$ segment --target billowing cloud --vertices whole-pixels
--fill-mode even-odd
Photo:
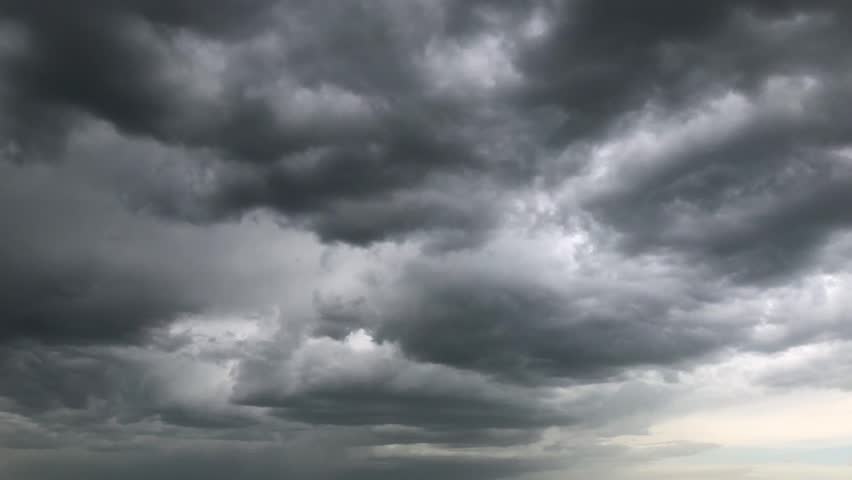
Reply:
[[[0,367],[8,380],[0,384],[0,476],[36,480],[73,477],[340,478],[749,478],[838,478],[846,473],[838,452],[851,443],[838,422],[819,416],[820,401],[838,413],[849,404],[852,330],[848,321],[852,232],[852,132],[845,102],[851,92],[850,9],[844,2],[736,0],[696,3],[669,1],[391,1],[214,0],[61,2],[0,0]],[[777,458],[797,462],[779,474]],[[766,427],[789,418],[785,432]]]

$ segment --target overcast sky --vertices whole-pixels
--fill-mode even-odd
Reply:
[[[539,0],[0,0],[0,477],[18,480],[290,480],[835,480],[852,478],[852,31],[852,3],[840,0]]]

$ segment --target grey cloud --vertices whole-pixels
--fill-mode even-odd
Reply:
[[[685,387],[679,374],[734,353],[779,358],[804,350],[814,355],[755,374],[758,384],[786,390],[807,386],[849,389],[848,329],[844,311],[852,182],[849,117],[849,7],[841,1],[730,0],[689,4],[672,0],[511,2],[188,0],[56,2],[0,0],[0,371],[0,476],[30,480],[61,478],[371,478],[499,478],[587,464],[606,471],[707,448],[689,442],[641,451],[610,444],[615,435],[642,435]]]
[[[402,474],[411,476],[437,474],[454,476],[475,475],[509,475],[547,467],[543,462],[485,457],[414,455],[374,456],[370,452],[376,445],[422,443],[450,446],[511,446],[537,440],[536,430],[475,429],[449,424],[435,430],[433,421],[424,421],[425,428],[401,429],[390,426],[370,428],[375,417],[366,416],[358,405],[340,406],[354,418],[352,427],[296,427],[267,416],[233,415],[230,423],[228,411],[207,410],[204,404],[180,403],[181,393],[161,377],[172,377],[193,383],[194,371],[184,371],[180,357],[166,359],[141,349],[46,349],[30,346],[18,349],[5,348],[3,366],[15,388],[4,389],[0,394],[13,396],[15,414],[4,413],[0,436],[0,448],[4,449],[3,473],[18,478],[51,478],[55,475],[113,476],[119,474],[134,476],[143,466],[146,476],[156,471],[168,478],[173,475],[246,476],[250,478],[278,478],[282,475],[310,475],[314,478],[392,478]],[[408,419],[422,420],[407,397],[400,405],[408,409]],[[304,406],[304,417],[310,417],[311,406]],[[332,461],[319,458],[335,451]],[[180,401],[172,404],[163,401],[170,396]],[[313,420],[326,424],[331,416]],[[392,400],[388,393],[382,401]],[[172,371],[160,371],[158,365]]]
[[[623,282],[567,277],[560,282],[531,280],[535,263],[525,265],[522,258],[503,258],[507,265],[516,265],[508,271],[497,271],[488,267],[493,254],[486,256],[460,254],[405,266],[400,274],[374,287],[362,302],[320,301],[317,306],[325,321],[317,332],[335,335],[352,328],[369,328],[378,340],[397,342],[405,353],[419,360],[484,372],[515,381],[538,383],[552,377],[587,379],[617,375],[622,369],[643,365],[674,365],[744,342],[749,324],[711,323],[699,312],[708,298],[696,287],[701,280],[682,278],[681,282],[696,282],[696,286],[673,286],[670,279],[644,278],[644,285],[626,278]],[[517,253],[509,251],[495,254],[509,256]]]
[[[209,9],[196,2],[91,4],[89,15],[76,11],[64,15],[39,3],[11,2],[6,8],[25,33],[22,50],[6,60],[12,72],[9,101],[25,112],[63,111],[66,104],[112,123],[126,133],[214,152],[236,163],[223,169],[209,194],[198,196],[193,212],[164,208],[164,213],[204,220],[228,218],[258,208],[270,208],[330,239],[360,244],[432,231],[454,238],[436,245],[463,245],[480,242],[496,224],[503,202],[477,203],[455,189],[436,188],[446,176],[473,178],[462,191],[508,190],[544,173],[554,182],[575,168],[548,161],[555,150],[577,144],[597,144],[633,115],[650,106],[673,112],[733,89],[750,98],[774,75],[832,76],[842,69],[827,55],[813,54],[843,45],[846,9],[834,2],[729,1],[689,8],[664,1],[636,6],[618,2],[604,7],[593,2],[541,3],[547,26],[541,38],[525,41],[516,30],[533,12],[498,2],[469,3],[464,6],[380,4],[373,9],[357,3],[335,12],[326,4],[256,2],[241,9],[224,0]],[[647,234],[622,216],[626,206],[647,206],[641,216],[654,218],[674,200],[700,207],[717,191],[740,189],[763,170],[730,176],[718,162],[777,166],[801,147],[847,138],[841,117],[829,122],[809,116],[814,124],[797,125],[777,135],[755,132],[730,144],[684,155],[701,168],[674,168],[628,187],[631,191],[591,210],[639,244],[672,246],[673,242]],[[449,96],[432,92],[419,62],[437,36],[444,36],[447,55],[485,35],[507,37],[506,60],[517,69],[518,85],[486,95]],[[222,46],[211,55],[223,68],[187,75],[180,55],[185,31],[203,48]],[[748,255],[743,239],[719,239],[720,246],[698,245],[699,252],[728,259],[727,249],[764,263],[777,262],[777,255]],[[805,254],[836,222],[826,220],[778,247]],[[194,80],[220,84],[208,97],[191,94],[181,82]],[[526,142],[547,144],[543,136],[552,136],[552,147],[519,148]],[[453,199],[447,202],[421,201],[435,192]],[[795,39],[796,48],[777,52],[785,39]],[[96,45],[97,55],[79,54],[88,43]],[[12,127],[26,126],[28,115],[17,115]],[[50,130],[36,123],[32,132],[40,135]],[[778,236],[769,225],[760,237]],[[394,203],[415,209],[407,216]],[[666,231],[668,219],[659,217],[660,229]],[[666,187],[686,180],[694,186]]]
[[[374,345],[367,350],[359,350],[346,342],[340,342],[327,338],[309,340],[291,353],[244,361],[241,366],[234,401],[239,404],[276,408],[278,415],[289,419],[315,424],[348,425],[397,425],[423,427],[436,431],[449,430],[463,431],[487,429],[539,428],[551,425],[570,424],[579,421],[568,411],[562,409],[554,392],[528,390],[494,383],[474,373],[458,371],[437,365],[419,364],[402,357],[396,349],[387,345]]]
[[[615,166],[614,191],[581,199],[578,207],[616,230],[628,251],[677,251],[746,281],[783,280],[785,273],[808,266],[814,254],[834,232],[848,228],[846,214],[833,206],[842,203],[847,174],[844,161],[833,159],[832,149],[850,142],[846,113],[831,106],[849,93],[837,80],[848,75],[849,65],[832,54],[850,41],[844,26],[849,13],[839,2],[734,2],[708,4],[694,8],[663,1],[638,5],[580,2],[566,9],[542,45],[530,52],[525,72],[535,100],[561,109],[567,119],[559,140],[578,156],[594,157],[578,145],[607,145],[630,136],[629,124],[639,132],[651,131],[662,150],[671,142],[686,141],[673,152],[625,152],[622,166]],[[676,138],[678,130],[713,108],[711,101],[736,96],[755,110],[744,119],[720,117],[719,124],[685,139]],[[780,85],[784,82],[813,82],[805,94]],[[654,117],[670,121],[655,131]],[[565,213],[573,216],[578,205],[570,204]],[[586,176],[579,182],[594,185],[595,180]],[[561,68],[568,60],[577,68]],[[729,134],[719,134],[737,124]]]
[[[740,28],[739,22],[744,15],[771,21],[781,20],[797,14],[835,13],[839,10],[833,2],[799,3],[795,2],[727,1],[693,7],[663,0],[637,4],[622,2],[605,3],[586,1],[561,4],[552,20],[553,26],[542,41],[533,46],[520,63],[528,77],[528,99],[535,104],[556,106],[567,114],[562,142],[592,138],[614,126],[617,120],[633,113],[654,101],[668,106],[687,105],[705,94],[731,89],[750,88],[768,75],[788,71],[772,69],[788,66],[790,55],[778,55],[772,49],[771,38],[762,38]],[[736,42],[743,37],[760,43],[754,49],[741,49]],[[804,66],[814,57],[794,56]]]
[[[440,5],[379,5],[374,9],[353,3],[337,13],[329,5],[297,2],[271,6],[262,0],[248,5],[222,1],[213,6],[185,1],[173,4],[126,2],[57,8],[17,1],[5,6],[12,25],[22,32],[22,47],[2,60],[13,74],[7,83],[11,145],[29,159],[49,143],[62,150],[62,125],[52,125],[65,116],[69,125],[79,122],[79,113],[109,122],[126,134],[201,150],[234,162],[223,168],[211,194],[198,196],[192,220],[221,220],[259,208],[269,208],[316,229],[322,238],[362,244],[433,229],[453,233],[485,231],[495,223],[495,208],[481,203],[475,212],[458,213],[467,197],[460,197],[451,204],[419,201],[421,223],[405,220],[390,204],[399,197],[429,196],[440,179],[450,175],[474,175],[506,185],[519,160],[480,148],[492,138],[513,133],[514,118],[479,101],[455,100],[422,93],[431,87],[423,83],[419,60],[424,43],[443,29]],[[194,64],[194,54],[205,49],[211,63],[222,63],[222,69]],[[213,82],[212,94],[191,90],[187,82]],[[430,20],[419,25],[400,25],[415,16]],[[162,212],[185,217],[188,212],[166,208]],[[480,182],[476,189],[493,189],[491,182]],[[251,36],[230,34],[231,30],[252,32]],[[153,198],[152,203],[169,203],[169,198]],[[272,19],[282,22],[281,29],[272,29]],[[317,24],[316,32],[304,30],[307,24]]]
[[[268,350],[258,352],[241,362],[232,400],[235,404],[269,408],[269,413],[282,419],[310,425],[352,429],[369,428],[370,444],[432,445],[446,448],[509,447],[537,444],[545,429],[556,427],[571,429],[611,429],[623,433],[642,433],[649,422],[670,400],[673,390],[664,385],[651,386],[629,379],[583,386],[563,391],[551,385],[519,384],[505,381],[503,372],[478,373],[468,368],[456,368],[406,357],[407,351],[390,343],[374,343],[362,330],[338,340],[326,337],[310,338],[288,350],[271,343]],[[543,374],[531,366],[530,375]],[[641,413],[636,411],[636,405],[642,405]],[[483,350],[483,357],[492,353]]]
[[[665,154],[650,158],[662,164],[657,172],[651,167],[648,176],[626,177],[617,191],[590,200],[588,204],[592,211],[624,232],[624,242],[627,249],[675,248],[697,260],[748,280],[778,277],[789,271],[807,267],[813,256],[835,232],[846,230],[850,222],[845,210],[836,206],[843,204],[849,181],[848,160],[830,145],[821,145],[807,136],[812,118],[826,114],[820,101],[806,100],[802,116],[791,121],[770,118],[773,112],[760,112],[754,121],[729,137],[703,145],[688,146],[672,158],[665,158]]]
[[[309,259],[318,257],[320,249],[306,234],[286,233],[269,220],[241,222],[208,229],[198,226],[163,222],[143,211],[127,208],[152,189],[167,191],[187,184],[184,171],[166,169],[174,157],[166,150],[124,140],[96,128],[73,136],[68,155],[60,165],[2,163],[2,229],[5,235],[0,245],[0,262],[2,266],[0,302],[4,313],[0,334],[3,340],[26,338],[56,342],[129,342],[147,339],[151,330],[164,326],[183,314],[204,312],[264,308],[287,300],[281,289],[288,278],[302,278],[314,271]],[[291,246],[301,248],[304,262],[258,260],[254,253],[262,249],[274,256]],[[166,172],[174,173],[178,181],[163,180]]]
[[[4,202],[3,229],[6,234],[0,250],[4,273],[0,282],[3,286],[2,301],[5,319],[1,330],[4,340],[21,336],[46,339],[94,340],[98,339],[129,340],[149,326],[161,325],[179,313],[199,308],[199,303],[178,291],[173,278],[165,278],[161,272],[153,272],[141,262],[133,262],[132,257],[121,260],[116,256],[128,253],[128,245],[120,237],[132,232],[116,230],[120,221],[127,229],[126,217],[105,205],[97,196],[77,186],[68,187],[52,172],[45,172],[36,167],[29,168],[4,165]]]
[[[828,343],[817,343],[813,348],[814,352],[805,352],[801,360],[792,362],[786,361],[782,358],[773,367],[755,375],[755,380],[761,384],[781,390],[785,390],[797,388],[812,388],[817,387],[833,389],[852,390],[852,383],[849,375],[852,370],[852,356],[847,342],[830,342]],[[793,350],[794,354],[803,352]]]
[[[151,353],[115,350],[110,348],[44,346],[30,343],[6,345],[0,353],[0,362],[9,380],[0,391],[0,397],[11,402],[6,409],[36,421],[45,429],[59,431],[81,428],[85,433],[87,424],[94,428],[112,419],[126,425],[153,420],[175,427],[221,430],[253,426],[258,419],[250,412],[229,408],[226,398],[190,398],[176,391],[171,383],[176,376],[201,376],[207,373],[204,369],[177,355],[160,352],[160,358],[153,357]],[[167,363],[172,372],[158,372],[162,365]],[[199,392],[196,396],[216,394],[214,392]]]
[[[375,436],[377,445],[398,444],[426,444],[437,445],[450,448],[483,446],[500,447],[507,447],[530,444],[540,439],[542,432],[536,429],[522,428],[485,428],[469,430],[457,429],[452,426],[442,429],[438,429],[427,427],[417,427],[402,425],[379,425],[370,430]]]
[[[108,395],[109,379],[120,367],[114,364],[112,370],[105,367],[100,357],[83,352],[69,355],[62,352],[22,346],[20,347],[4,347],[1,362],[8,379],[2,391],[3,396],[14,401],[15,407],[23,411],[40,412],[52,409],[62,408],[85,409],[90,398]]]
[[[258,448],[182,448],[168,452],[163,450],[141,453],[125,453],[106,456],[71,452],[47,457],[41,456],[39,462],[30,457],[17,458],[4,466],[2,472],[20,479],[45,480],[83,476],[94,479],[107,479],[119,476],[130,479],[146,479],[153,475],[166,479],[175,479],[196,476],[217,480],[237,477],[263,480],[287,477],[349,480],[410,478],[427,480],[437,476],[450,479],[479,478],[506,478],[520,473],[545,469],[546,465],[513,459],[441,458],[389,458],[372,461],[349,457],[326,441],[319,443],[315,440],[304,445],[275,445]],[[326,453],[320,459],[317,448]]]

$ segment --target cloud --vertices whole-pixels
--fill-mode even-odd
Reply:
[[[142,199],[148,191],[177,189],[191,181],[191,171],[172,170],[177,179],[164,182],[164,173],[179,151],[123,139],[110,130],[95,126],[73,134],[68,152],[59,165],[0,163],[4,238],[0,248],[2,294],[0,298],[5,320],[0,328],[2,340],[25,338],[61,342],[132,342],[146,336],[152,328],[163,327],[180,316],[198,312],[263,309],[285,300],[279,291],[289,279],[312,274],[310,266],[278,260],[281,251],[298,246],[305,258],[318,257],[321,249],[305,234],[284,232],[268,219],[208,228],[163,222],[146,213]],[[255,254],[263,249],[270,255],[262,261]]]
[[[211,6],[185,1],[176,6],[127,2],[64,12],[37,4],[14,2],[6,7],[10,17],[7,29],[20,38],[20,46],[3,59],[14,74],[7,83],[9,111],[16,114],[7,119],[9,144],[20,158],[33,158],[48,144],[61,148],[62,134],[82,116],[96,116],[125,134],[212,153],[221,157],[212,191],[190,198],[200,204],[193,212],[166,210],[162,212],[201,221],[228,218],[259,208],[270,208],[316,230],[322,238],[361,244],[435,229],[456,236],[490,228],[495,222],[492,203],[480,200],[467,208],[469,192],[481,197],[498,185],[509,185],[517,160],[508,152],[486,151],[487,139],[505,134],[530,135],[530,130],[483,102],[425,94],[417,43],[443,28],[440,14],[423,5],[398,6],[380,5],[374,10],[353,3],[342,15],[322,6],[294,2],[285,6],[259,1],[236,9],[233,2],[224,1]],[[420,28],[397,30],[396,23],[415,16],[433,19]],[[478,179],[461,185],[447,185],[447,178],[458,174]],[[402,207],[418,209],[420,222],[403,219]],[[323,28],[311,33],[302,27],[322,21]],[[429,59],[443,54],[432,48]]]
[[[320,296],[317,306],[321,320],[316,333],[337,336],[361,327],[369,330],[378,341],[398,344],[402,351],[416,360],[481,372],[515,382],[548,383],[553,377],[586,381],[611,377],[633,368],[656,366],[665,368],[683,365],[729,347],[737,347],[749,343],[751,323],[709,310],[726,295],[740,294],[724,283],[710,290],[702,273],[680,270],[680,266],[655,257],[634,258],[631,266],[618,257],[583,251],[582,243],[572,245],[552,230],[519,240],[512,234],[476,252],[458,252],[438,257],[414,259],[389,271],[375,272],[365,290],[355,290],[350,297]],[[568,252],[561,258],[553,254],[559,247]]]
[[[849,347],[848,304],[852,170],[849,122],[848,5],[834,1],[602,2],[589,0],[520,2],[225,0],[47,2],[0,1],[0,364],[10,381],[0,384],[0,474],[22,479],[204,476],[211,478],[531,478],[749,475],[747,469],[698,465],[736,442],[728,427],[746,421],[755,433],[781,418],[754,411],[784,404],[780,417],[807,418],[817,397],[848,404]],[[838,429],[802,420],[784,433],[793,441]],[[699,427],[712,433],[713,446],[694,433]],[[773,439],[752,434],[755,448]]]
[[[435,365],[420,364],[407,360],[391,345],[377,345],[364,331],[357,331],[340,342],[327,338],[309,339],[277,365],[270,359],[264,362],[247,362],[242,365],[236,389],[236,401],[242,404],[280,408],[279,415],[310,423],[348,425],[401,425],[453,430],[496,428],[500,429],[543,427],[576,422],[569,413],[561,411],[559,399],[555,392],[539,391],[533,392],[497,385],[480,376]]]
[[[656,125],[653,119],[638,121],[639,129],[599,147],[588,176],[575,182],[585,190],[577,201],[590,207],[593,213],[622,232],[625,246],[631,249],[675,248],[702,262],[751,281],[778,275],[790,269],[806,268],[811,255],[825,245],[834,232],[845,229],[848,218],[832,206],[843,197],[849,177],[847,159],[831,146],[807,138],[816,116],[823,117],[824,89],[819,80],[807,77],[775,77],[767,80],[759,96],[751,99],[732,93],[707,103],[702,109]],[[589,179],[597,174],[602,180]],[[815,130],[824,133],[828,128]]]

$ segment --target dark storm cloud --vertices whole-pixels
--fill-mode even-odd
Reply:
[[[643,365],[674,365],[745,341],[749,324],[745,322],[738,325],[718,319],[709,322],[701,312],[704,303],[721,293],[705,291],[690,279],[644,278],[645,285],[626,279],[620,282],[603,279],[568,279],[556,284],[531,279],[536,267],[520,258],[504,260],[507,265],[516,265],[505,272],[490,268],[487,262],[502,254],[492,254],[483,258],[451,258],[407,265],[399,277],[383,283],[360,301],[318,300],[317,307],[324,320],[316,333],[338,336],[347,329],[366,328],[373,332],[377,340],[397,343],[409,355],[419,360],[484,372],[517,381],[538,383],[552,377],[601,378],[617,374],[621,369]],[[614,265],[602,268],[619,269]]]
[[[763,37],[742,23],[747,19],[755,19],[756,23],[788,20],[798,14],[811,15],[836,13],[841,2],[783,2],[736,0],[690,5],[668,0],[655,0],[638,4],[624,1],[606,2],[583,1],[560,4],[550,32],[521,57],[519,64],[528,78],[525,94],[531,103],[564,110],[566,121],[559,142],[582,140],[601,134],[621,118],[645,107],[650,103],[659,103],[669,108],[691,104],[696,98],[732,89],[751,89],[768,75],[828,66],[817,62],[830,60],[831,56],[813,57],[814,44],[810,43],[784,50],[776,50],[786,38]],[[837,36],[846,36],[838,23],[831,25],[832,35],[818,41],[836,45]],[[756,42],[745,49],[739,41]]]
[[[128,245],[121,238],[131,232],[115,230],[122,224],[128,229],[133,226],[93,195],[57,176],[39,170],[3,165],[2,228],[5,233],[0,248],[0,263],[3,272],[0,276],[0,304],[3,314],[0,338],[30,337],[53,341],[84,341],[88,340],[129,341],[149,327],[164,324],[177,314],[199,308],[200,304],[160,272],[152,271],[141,264],[119,258]],[[160,253],[146,252],[153,257]],[[139,253],[146,254],[144,247]]]
[[[279,342],[273,342],[270,350],[257,352],[240,363],[232,400],[236,404],[270,408],[270,413],[280,418],[309,424],[352,428],[373,426],[371,432],[377,444],[398,443],[423,443],[448,446],[497,446],[535,443],[543,430],[550,427],[589,428],[610,424],[617,418],[628,424],[642,425],[642,419],[626,420],[636,413],[633,407],[642,403],[645,415],[655,411],[669,399],[666,389],[629,382],[606,384],[599,379],[596,387],[567,396],[553,385],[520,384],[503,381],[510,375],[518,376],[511,366],[495,365],[490,370],[485,367],[455,364],[446,358],[417,358],[418,351],[409,356],[406,344],[375,343],[361,330],[338,340],[325,337],[307,339],[291,351],[282,351]],[[497,356],[490,345],[482,345],[481,357],[486,361]],[[538,365],[528,365],[528,375],[559,375],[553,372],[537,371]],[[540,345],[532,345],[529,351],[511,353],[518,362]],[[590,364],[572,366],[586,374],[597,366]],[[471,332],[465,339],[473,346],[476,341]],[[507,349],[515,347],[507,341]],[[478,368],[486,373],[473,371]]]
[[[296,419],[326,424],[345,413],[352,417],[343,423],[356,425],[344,428],[292,428],[270,416],[257,417],[238,410],[224,411],[213,408],[202,398],[202,404],[188,403],[161,381],[184,368],[186,360],[176,357],[166,360],[143,350],[60,348],[47,349],[36,345],[4,347],[0,361],[8,378],[0,395],[14,403],[3,403],[4,411],[0,425],[0,447],[7,461],[0,472],[18,478],[50,479],[55,474],[111,477],[117,474],[131,475],[145,464],[147,476],[155,470],[167,478],[173,475],[242,476],[249,478],[278,478],[282,475],[309,475],[313,478],[396,478],[404,473],[408,477],[431,474],[488,476],[505,475],[546,468],[548,462],[482,457],[458,457],[442,455],[403,455],[373,456],[368,450],[386,444],[430,444],[454,447],[501,447],[527,443],[538,439],[538,431],[527,426],[522,429],[479,428],[480,421],[434,410],[427,400],[441,397],[420,389],[396,405],[411,422],[423,424],[425,428],[388,425],[368,429],[377,418],[365,413],[365,406],[349,395],[351,401],[339,404],[340,412],[319,418],[308,418],[322,402],[320,398],[299,407],[303,413],[290,415]],[[529,402],[531,406],[520,411],[517,406],[498,415],[496,405],[482,404],[483,409],[493,409],[489,415],[471,409],[459,398],[456,408],[465,408],[468,415],[491,418],[484,423],[505,423],[505,418],[541,415],[532,408],[533,399],[514,398],[514,403]],[[194,382],[193,376],[204,372],[189,371],[174,378]],[[443,424],[448,418],[463,421],[465,425],[446,424],[436,429],[435,419]],[[382,418],[402,418],[392,407]],[[392,393],[374,397],[388,406]],[[40,451],[36,468],[28,455]],[[364,455],[346,451],[353,447],[366,449]],[[333,460],[323,460],[317,455],[329,455],[334,452]],[[432,412],[433,419],[425,419],[426,412]],[[495,388],[490,395],[502,395]],[[426,401],[416,401],[419,394]]]
[[[640,433],[675,394],[684,371],[727,354],[773,355],[816,342],[826,342],[816,359],[762,373],[756,380],[782,389],[806,385],[849,388],[844,308],[830,282],[845,285],[844,237],[852,223],[852,118],[847,111],[852,65],[846,58],[852,10],[842,1],[727,0],[714,2],[589,0],[524,2],[143,0],[87,1],[0,0],[0,371],[0,475],[23,479],[145,477],[377,479],[502,478],[591,458],[614,462],[640,455],[601,440]],[[276,307],[270,327],[252,316],[263,307]]]
[[[838,92],[830,85],[829,92],[805,101],[804,111],[789,119],[773,117],[772,107],[756,106],[770,111],[756,113],[755,124],[743,126],[740,131],[704,145],[688,145],[672,156],[665,152],[638,153],[638,157],[659,162],[659,169],[649,168],[647,173],[624,179],[613,193],[605,193],[588,201],[590,210],[623,231],[625,245],[629,250],[672,246],[697,259],[748,280],[773,277],[808,266],[814,252],[834,233],[848,229],[850,218],[842,205],[846,203],[851,178],[847,154],[836,152],[833,142],[825,143],[817,137],[833,127],[829,124],[820,129],[822,121],[845,123],[845,115],[827,105]],[[777,102],[783,104],[782,94],[796,94],[779,88]],[[717,122],[732,121],[721,115]]]
[[[162,361],[148,356],[113,350],[106,348],[45,346],[24,342],[4,346],[0,352],[0,364],[6,373],[7,381],[0,388],[0,396],[10,402],[7,409],[30,418],[47,430],[54,433],[54,440],[58,442],[63,433],[78,431],[84,433],[101,428],[111,420],[127,425],[147,421],[156,420],[173,428],[201,429],[210,431],[235,429],[256,425],[256,419],[249,414],[217,406],[213,403],[188,401],[177,398],[168,383],[169,375],[152,376],[151,371],[161,367]],[[192,376],[206,373],[181,357],[173,357],[168,360],[170,368],[177,372],[185,371]]]
[[[374,345],[365,351],[327,338],[311,339],[291,354],[263,356],[241,364],[234,401],[239,404],[276,408],[276,414],[285,418],[313,424],[346,425],[396,425],[427,428],[434,433],[444,431],[472,432],[492,429],[535,428],[578,422],[569,411],[563,410],[553,392],[524,390],[518,387],[502,386],[472,373],[458,371],[437,365],[419,364],[402,357],[395,349],[385,345]]]
[[[220,172],[211,192],[198,196],[193,213],[168,207],[174,199],[153,199],[163,213],[206,220],[226,218],[266,206],[316,231],[324,239],[361,244],[433,231],[452,238],[437,245],[465,245],[481,241],[498,220],[501,202],[471,203],[465,191],[482,192],[518,185],[543,172],[557,172],[555,180],[575,168],[546,160],[555,149],[604,141],[618,125],[648,106],[675,111],[732,90],[752,97],[772,75],[831,75],[843,70],[830,53],[848,40],[843,26],[848,10],[836,2],[726,1],[692,7],[662,0],[642,4],[581,2],[535,4],[524,10],[506,2],[475,2],[460,4],[349,4],[339,9],[322,2],[234,2],[223,0],[212,6],[198,2],[102,2],[49,6],[42,2],[5,2],[10,27],[22,40],[2,58],[10,74],[4,83],[5,101],[16,115],[6,120],[17,149],[28,150],[27,135],[44,144],[57,120],[79,111],[106,120],[126,133],[211,151],[237,164]],[[703,153],[699,168],[675,169],[629,186],[628,192],[644,192],[641,199],[628,193],[590,206],[595,214],[644,246],[677,243],[645,233],[622,215],[626,205],[646,208],[643,218],[661,214],[675,200],[703,207],[707,187],[717,192],[744,188],[763,171],[750,172],[749,165],[767,165],[776,172],[800,148],[817,148],[849,138],[837,111],[826,120],[814,115],[784,133],[780,146],[761,131]],[[423,64],[437,38],[445,42],[445,56],[487,34],[506,39],[505,57],[517,69],[515,86],[486,93],[441,93],[426,77]],[[778,237],[772,223],[756,233],[737,232],[710,245],[686,245],[725,261],[739,253],[764,263],[776,261],[778,254],[748,255],[752,238]],[[777,249],[803,255],[843,219],[830,217],[780,242]],[[547,28],[541,36],[527,42],[515,31],[540,8]],[[224,68],[192,73],[192,55],[185,48],[194,42]],[[738,159],[745,171],[732,178],[716,173],[716,164]],[[691,190],[665,188],[686,176],[693,177],[708,168]],[[204,95],[193,91],[186,83],[205,81],[220,85]],[[517,146],[549,135],[551,147],[529,150]],[[446,177],[476,178],[460,188],[446,186]],[[486,148],[509,137],[516,148]],[[439,76],[453,73],[445,61],[433,72]],[[472,69],[470,76],[487,78],[492,72]],[[669,219],[657,218],[662,227],[648,230],[665,232]],[[428,200],[444,194],[449,201]]]
[[[431,233],[449,238],[456,234],[474,244],[497,220],[490,192],[476,193],[493,187],[461,169],[454,172],[464,181],[448,177],[455,168],[452,163],[461,156],[469,155],[453,145],[441,146],[429,138],[410,138],[394,145],[335,148],[306,153],[304,161],[291,166],[286,164],[262,169],[252,174],[223,179],[221,190],[209,200],[216,212],[233,213],[260,207],[268,207],[290,213],[296,221],[315,231],[321,239],[363,245],[389,238],[399,238],[411,233]],[[433,170],[441,172],[441,176],[429,178]]]
[[[68,2],[58,5],[49,2],[8,0],[3,3],[2,10],[12,25],[20,27],[23,38],[22,48],[5,59],[12,91],[18,98],[9,99],[27,111],[39,112],[51,106],[76,108],[113,122],[120,128],[129,132],[171,138],[168,127],[179,127],[172,122],[178,115],[180,86],[167,81],[169,29],[185,29],[217,37],[247,27],[250,19],[263,13],[264,1],[237,2],[226,0],[211,2],[155,2],[120,1]],[[27,125],[28,116],[24,115],[16,123],[38,129],[41,125]]]
[[[81,476],[95,480],[115,478],[119,476],[133,480],[152,478],[175,479],[191,477],[200,477],[214,480],[240,478],[267,480],[286,478],[306,478],[356,480],[409,478],[413,480],[487,478],[505,478],[522,473],[550,468],[558,462],[543,463],[514,459],[430,457],[406,458],[383,458],[370,461],[366,459],[348,458],[346,454],[328,443],[315,441],[301,445],[276,445],[259,448],[230,448],[212,447],[206,450],[186,448],[170,451],[157,451],[106,456],[67,454],[37,461],[27,457],[18,458],[3,467],[3,473],[25,480],[48,480]]]
[[[468,443],[478,429],[540,428],[573,423],[574,419],[558,410],[548,411],[546,407],[518,399],[478,398],[476,393],[460,393],[456,395],[418,391],[395,391],[382,385],[363,384],[351,386],[329,387],[324,391],[315,391],[291,395],[282,398],[248,397],[240,402],[257,406],[277,407],[277,414],[285,418],[313,424],[348,425],[379,425],[394,424],[422,426],[430,429],[430,435],[414,437],[421,441],[432,440],[441,443],[453,443],[452,437],[446,439],[435,433],[434,428],[449,429],[453,432],[467,432]],[[485,440],[494,440],[488,436],[481,436]]]
[[[169,172],[182,179],[182,170],[167,171],[174,157],[166,151],[149,145],[118,140],[113,134],[96,128],[74,135],[66,155],[58,165],[0,163],[0,228],[4,232],[0,247],[0,305],[3,315],[0,331],[2,341],[26,338],[56,343],[102,343],[151,341],[151,329],[159,329],[185,314],[248,308],[282,300],[277,282],[286,277],[286,270],[299,270],[298,264],[257,259],[257,251],[265,250],[273,255],[285,245],[299,245],[304,254],[311,255],[303,240],[285,233],[270,222],[265,225],[255,222],[207,227],[165,223],[140,211],[129,211],[121,197],[136,197],[135,191],[156,188],[167,192],[173,180],[163,177]],[[186,185],[181,179],[172,185]]]
[[[196,2],[101,2],[47,6],[44,2],[7,2],[8,30],[20,40],[1,60],[10,74],[4,82],[5,130],[9,144],[24,160],[51,144],[61,149],[63,132],[83,114],[107,121],[124,133],[209,151],[236,163],[232,168],[224,168],[213,193],[199,197],[193,220],[222,219],[265,206],[316,229],[322,238],[361,244],[433,229],[458,237],[460,230],[475,238],[494,223],[494,206],[479,204],[476,212],[464,212],[464,196],[449,204],[421,199],[419,192],[443,194],[442,177],[462,174],[511,181],[519,160],[484,151],[480,146],[511,131],[514,119],[479,100],[446,99],[429,93],[420,62],[424,45],[444,28],[439,5],[373,6],[353,3],[341,8],[322,3],[291,2],[270,6],[270,2],[237,3],[224,0],[213,5]],[[193,65],[195,49],[206,50],[213,63],[223,62],[224,69],[212,71]],[[416,207],[420,224],[406,219],[391,204],[399,199]],[[165,214],[186,215],[169,207],[170,198],[152,199]],[[215,82],[213,93],[204,93],[192,83]],[[428,20],[421,25],[400,25],[416,17]],[[475,189],[491,188],[490,181],[481,181]]]
[[[749,281],[775,277],[807,265],[811,255],[834,232],[849,227],[849,219],[841,205],[848,187],[848,162],[835,159],[831,150],[852,140],[847,112],[833,106],[850,93],[844,81],[851,66],[836,55],[851,41],[848,32],[849,9],[841,2],[785,2],[733,1],[689,5],[676,2],[656,1],[634,4],[627,2],[578,2],[566,8],[550,34],[518,62],[527,77],[528,101],[562,110],[567,120],[555,141],[563,145],[580,144],[604,145],[625,138],[625,125],[634,125],[637,131],[654,131],[660,152],[628,151],[615,171],[612,191],[580,200],[580,207],[617,229],[629,251],[675,248],[702,262]],[[703,114],[712,102],[733,95],[749,105],[749,118],[739,119],[720,114],[715,127],[678,140],[677,130]],[[670,122],[655,130],[652,111]],[[713,138],[719,132],[741,121],[735,131]],[[672,141],[683,141],[674,152],[665,150]],[[795,87],[796,82],[812,83],[807,87]]]
[[[27,411],[39,412],[56,408],[65,408],[78,409],[85,408],[89,398],[108,395],[108,378],[115,373],[116,364],[107,369],[99,356],[80,352],[76,355],[62,352],[23,347],[4,347],[0,359],[8,381],[4,382],[2,395],[14,401],[17,408]]]

